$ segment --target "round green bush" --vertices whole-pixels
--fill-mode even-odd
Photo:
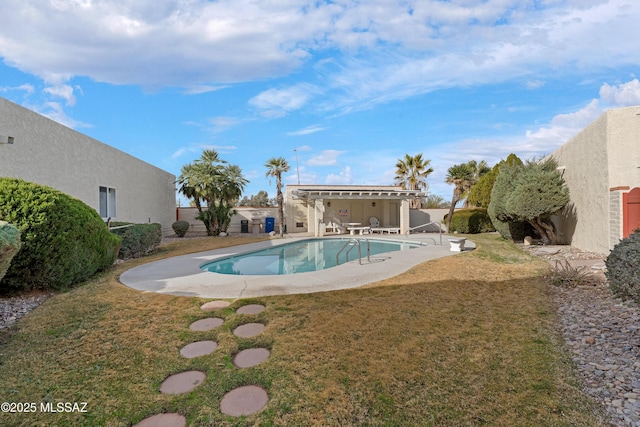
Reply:
[[[0,282],[5,275],[10,265],[13,258],[21,247],[20,232],[16,227],[4,221],[0,221]]]
[[[177,221],[172,224],[172,227],[176,234],[180,237],[184,237],[186,234],[188,230],[190,225],[189,222],[181,220],[182,221]]]
[[[616,245],[610,253],[605,262],[607,268],[605,273],[611,290],[615,295],[625,300],[630,299],[640,304],[640,228],[628,237],[622,240]]]
[[[488,214],[486,209],[480,208],[471,208],[469,209],[461,209],[454,211],[453,217],[451,223],[451,227],[450,232],[456,232],[466,234],[472,234],[496,231]],[[446,221],[446,215],[444,220]]]
[[[157,223],[149,224],[130,224],[124,228],[111,229],[111,232],[119,236],[122,240],[119,251],[118,258],[124,260],[132,258],[138,258],[149,254],[155,250],[162,240],[161,225]]]
[[[17,179],[7,178],[0,178],[0,219],[12,223],[20,230],[23,243],[22,247],[13,260],[2,282],[1,290],[40,289],[63,289],[85,280],[98,271],[110,267],[116,259],[121,239],[108,231],[107,226],[96,211],[81,201],[51,188]]]

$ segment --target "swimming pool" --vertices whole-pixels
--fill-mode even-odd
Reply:
[[[338,265],[347,262],[347,253],[348,251],[348,261],[358,260],[358,248],[344,245],[354,239],[342,238],[330,238],[328,239],[311,239],[286,244],[225,258],[204,264],[200,268],[206,271],[223,274],[244,275],[282,275],[316,271],[336,267],[336,255],[339,253]],[[367,258],[367,247],[370,247],[370,255],[413,249],[424,245],[420,243],[382,240],[359,239],[362,258]]]

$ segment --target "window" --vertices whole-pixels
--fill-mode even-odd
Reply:
[[[114,218],[116,217],[116,189],[101,186],[99,189],[99,201],[100,205],[99,212],[101,217],[105,218],[109,217]]]

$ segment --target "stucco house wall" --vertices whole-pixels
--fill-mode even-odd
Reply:
[[[607,254],[622,237],[622,193],[640,185],[640,107],[629,107],[607,111],[582,131],[552,154],[557,161],[570,192],[571,203],[557,219],[560,243],[570,244],[584,250]]]
[[[171,225],[175,218],[175,176],[125,153],[0,97],[0,176],[17,178],[49,186],[78,199],[100,212],[100,187],[115,190],[115,215],[111,215],[113,221],[129,221],[139,223],[160,223],[165,234],[172,233]]]

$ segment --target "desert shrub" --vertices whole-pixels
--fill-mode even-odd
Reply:
[[[467,234],[472,234],[495,231],[495,229],[487,213],[486,209],[478,208],[473,208],[471,209],[463,209],[455,211],[452,219],[450,232],[455,232]]]
[[[616,245],[610,253],[605,262],[606,266],[606,270],[605,274],[612,292],[617,296],[625,300],[630,299],[640,304],[640,269],[637,267],[640,266],[640,228],[628,237],[622,240]]]
[[[548,282],[555,286],[567,288],[573,288],[579,286],[584,286],[589,285],[594,286],[598,284],[599,280],[587,269],[583,267],[574,267],[566,260],[560,261],[556,260],[554,269],[548,277]]]
[[[180,237],[184,237],[186,234],[188,230],[190,225],[189,222],[181,220],[182,221],[177,221],[172,224],[172,227],[175,233]]]
[[[160,243],[162,239],[161,227],[160,224],[155,223],[151,224],[136,224],[123,228],[111,229],[112,233],[117,234],[122,240],[121,246],[118,254],[118,258],[123,259],[136,258],[144,256],[152,252]]]
[[[16,227],[4,221],[0,221],[0,282],[5,275],[9,267],[14,256],[16,255],[20,248],[22,243],[20,239],[20,232]]]
[[[111,266],[116,258],[120,242],[119,238],[108,231],[106,225],[96,211],[81,201],[51,188],[17,179],[7,178],[0,178],[0,219],[14,224],[20,231],[23,244],[20,250],[15,256],[2,282],[2,290],[39,289],[62,289],[85,280],[97,272]]]

